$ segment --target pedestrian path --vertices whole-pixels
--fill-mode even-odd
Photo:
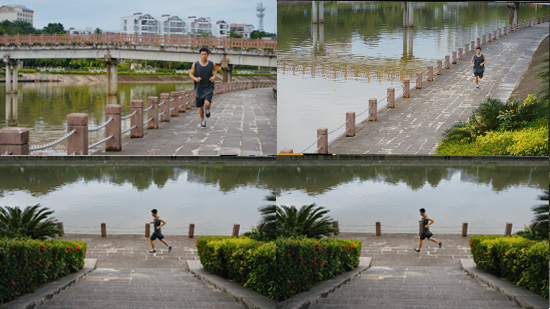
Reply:
[[[410,98],[400,98],[395,101],[395,108],[383,108],[378,113],[376,121],[364,121],[356,125],[356,135],[352,137],[339,137],[328,145],[328,153],[343,154],[434,154],[438,144],[441,140],[443,132],[459,121],[467,121],[469,116],[485,97],[508,98],[519,80],[523,71],[528,68],[528,63],[541,41],[548,35],[550,23],[542,23],[537,25],[515,31],[481,46],[487,61],[484,77],[480,82],[480,88],[475,88],[475,82],[470,61],[473,53],[471,52],[448,69],[443,69],[443,75],[434,75],[434,82],[422,82],[422,89],[411,89]],[[411,79],[411,88],[415,86],[415,81]],[[396,89],[397,94],[401,93],[401,89]],[[328,136],[328,141],[335,137]]]

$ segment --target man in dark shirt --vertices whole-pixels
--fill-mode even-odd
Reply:
[[[419,253],[422,246],[423,240],[427,238],[430,241],[432,241],[438,244],[440,248],[442,247],[442,243],[433,238],[430,238],[434,235],[430,232],[429,227],[429,225],[433,224],[434,220],[431,219],[426,216],[424,207],[420,209],[420,214],[422,218],[422,219],[418,221],[422,223],[422,230],[420,235],[420,239],[419,248],[414,250]]]
[[[210,108],[214,91],[214,82],[217,72],[214,63],[208,60],[209,50],[204,47],[200,49],[200,60],[194,63],[190,71],[189,76],[194,80],[195,88],[195,97],[196,107],[199,107],[199,112],[201,119],[201,127],[206,127],[206,121],[204,118],[205,114],[208,119],[210,116]]]
[[[152,250],[148,251],[151,253],[155,253],[156,252],[154,242],[154,240],[158,238],[161,242],[167,246],[169,253],[172,249],[172,246],[168,246],[170,245],[164,240],[164,235],[162,235],[161,228],[163,226],[167,223],[157,215],[157,210],[152,208],[151,212],[154,219],[154,220],[149,223],[154,225],[153,230],[153,232],[150,238],[150,242],[152,246]]]

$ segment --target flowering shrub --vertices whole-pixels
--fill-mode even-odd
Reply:
[[[476,236],[470,237],[470,242],[471,252],[478,269],[494,274],[544,297],[548,297],[549,245],[548,241],[541,241],[535,242],[519,236]]]
[[[47,240],[17,239],[0,238],[0,304],[6,303],[25,293],[34,292],[40,284],[52,281],[58,278],[80,270],[84,265],[84,260],[86,253],[86,243],[78,241]]]

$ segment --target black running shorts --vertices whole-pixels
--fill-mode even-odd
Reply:
[[[212,99],[213,93],[209,93],[202,99],[197,98],[195,99],[196,103],[196,107],[202,107],[205,103],[205,101],[212,103]]]
[[[154,240],[153,241],[157,239],[158,238],[160,240],[164,239],[164,236],[161,234],[153,233],[150,238],[150,240]]]

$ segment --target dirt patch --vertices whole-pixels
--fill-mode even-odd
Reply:
[[[544,59],[549,52],[550,48],[550,40],[548,35],[541,43],[537,49],[529,63],[528,68],[524,72],[521,77],[519,82],[516,86],[509,99],[510,100],[517,99],[522,101],[527,98],[528,94],[536,94],[538,90],[541,86],[541,81],[536,75],[540,70],[535,68],[542,64],[542,59]]]

